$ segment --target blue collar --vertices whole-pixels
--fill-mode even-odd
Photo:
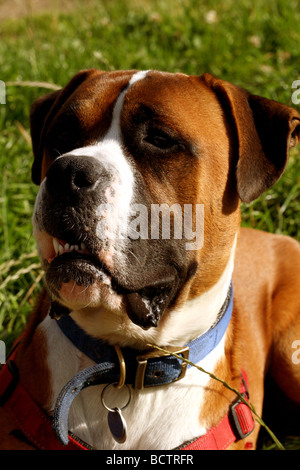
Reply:
[[[129,348],[115,348],[100,340],[86,334],[74,321],[69,315],[64,315],[56,322],[65,335],[78,349],[95,362],[92,366],[79,372],[65,385],[59,394],[54,412],[53,426],[59,440],[66,445],[68,441],[68,416],[70,407],[74,398],[85,388],[92,385],[115,383],[119,384],[123,374],[123,383],[130,384],[136,389],[140,390],[145,387],[164,385],[177,381],[185,375],[186,369],[192,366],[172,355],[166,355],[158,350],[144,351],[139,351]],[[206,357],[220,342],[226,331],[231,318],[233,306],[233,289],[231,284],[227,297],[219,313],[216,323],[205,333],[182,348],[166,348],[171,352],[181,356],[196,364]]]

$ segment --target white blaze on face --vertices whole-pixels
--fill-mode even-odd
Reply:
[[[133,171],[124,154],[122,146],[122,139],[120,123],[120,118],[126,93],[130,89],[132,85],[146,76],[147,70],[134,74],[125,90],[121,92],[115,104],[113,112],[111,125],[107,133],[101,141],[96,144],[86,147],[76,149],[68,153],[68,155],[92,157],[97,159],[106,171],[111,175],[111,179],[105,189],[103,201],[98,208],[95,208],[99,221],[96,232],[97,237],[108,242],[111,251],[114,250],[114,243],[125,239],[127,234],[128,219],[134,190],[134,178]],[[96,182],[94,188],[95,189],[98,183]]]
[[[111,126],[103,140],[96,145],[96,157],[100,157],[101,163],[105,165],[102,160],[106,160],[109,166],[116,174],[105,191],[106,202],[100,205],[97,210],[97,214],[103,220],[100,220],[97,229],[97,237],[112,241],[125,239],[127,234],[128,220],[134,188],[134,178],[132,170],[123,152],[122,145],[122,139],[120,123],[120,118],[126,93],[131,88],[133,84],[142,79],[146,76],[147,71],[142,71],[133,75],[127,87],[119,96],[114,107]]]

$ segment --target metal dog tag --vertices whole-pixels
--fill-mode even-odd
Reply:
[[[114,409],[108,412],[108,425],[112,435],[115,440],[119,443],[124,443],[127,437],[127,426],[124,418],[119,408],[114,408]]]

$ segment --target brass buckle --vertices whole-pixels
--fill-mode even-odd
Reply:
[[[120,376],[119,383],[115,385],[118,389],[122,388],[125,382],[126,376],[126,365],[125,360],[120,347],[117,345],[114,346],[114,347],[117,354],[120,366]]]
[[[164,357],[172,355],[162,351],[154,350],[154,349],[136,357],[138,363],[137,367],[135,380],[134,387],[137,390],[142,390],[144,387],[144,378],[147,365],[148,359],[153,358]],[[178,355],[182,354],[183,358],[188,360],[189,356],[189,347],[185,347],[180,349],[176,350],[176,348],[168,348],[169,352],[173,352],[174,354]],[[182,361],[181,371],[180,374],[173,382],[177,381],[181,379],[185,376],[188,364],[186,362]]]

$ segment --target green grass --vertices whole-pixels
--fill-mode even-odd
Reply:
[[[87,0],[83,5],[63,13],[41,14],[33,12],[16,20],[12,18],[0,23],[0,79],[6,83],[18,81],[42,81],[63,86],[79,69],[95,67],[107,70],[120,69],[157,69],[197,74],[208,72],[237,84],[252,92],[291,105],[292,82],[300,77],[300,11],[298,1],[272,0],[242,1],[224,0],[153,0]],[[23,328],[41,285],[41,274],[31,229],[31,215],[37,189],[30,181],[32,154],[28,138],[30,106],[34,99],[49,91],[42,87],[24,87],[7,84],[7,105],[0,104],[0,245],[0,335],[9,345]],[[300,167],[299,150],[293,150],[285,175],[276,185],[251,205],[243,207],[243,224],[275,233],[289,234],[300,241]]]

